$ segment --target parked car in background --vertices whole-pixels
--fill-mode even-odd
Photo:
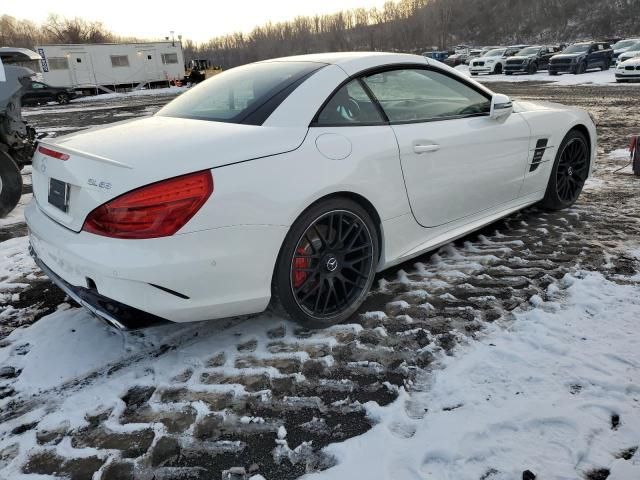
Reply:
[[[444,62],[446,64],[452,67],[458,66],[459,65],[463,65],[468,57],[468,55],[464,54],[453,54],[448,57]]]
[[[502,48],[501,46],[497,45],[495,46],[487,46],[482,48],[481,51],[480,57],[484,56],[485,55],[490,51],[495,49]]]
[[[448,58],[449,54],[447,51],[428,51],[421,54],[426,58],[431,58],[438,61],[443,62]]]
[[[559,46],[530,46],[521,50],[515,55],[506,60],[504,68],[504,74],[509,75],[516,73],[521,73],[534,74],[540,69],[548,69],[549,59],[560,51]]]
[[[466,61],[465,62],[466,65],[470,65],[469,64],[472,59],[480,57],[482,54],[482,50],[480,49],[472,49],[474,50],[470,50],[470,52]]]
[[[599,68],[605,70],[609,69],[613,61],[613,51],[608,43],[604,42],[582,42],[571,45],[559,54],[552,56],[549,62],[549,75],[556,75],[559,73],[567,73],[580,74],[585,73],[588,69]]]
[[[616,82],[623,83],[623,82],[638,81],[640,80],[640,56],[638,56],[619,63],[616,68],[615,72]]]
[[[640,41],[637,45],[626,51],[618,56],[616,60],[616,66],[620,63],[635,57],[640,56]]]
[[[503,47],[491,50],[481,57],[471,61],[469,70],[471,75],[475,76],[482,73],[489,74],[499,74],[503,72],[506,60],[508,57],[512,56],[521,49],[517,47]]]
[[[620,55],[633,48],[640,44],[640,38],[632,38],[630,39],[626,39],[619,41],[612,45],[613,54],[613,58],[616,59]]]
[[[35,81],[31,81],[28,85],[23,88],[22,101],[23,105],[36,105],[51,102],[57,102],[60,104],[66,104],[76,97],[76,92],[71,88],[51,86],[41,82]]]

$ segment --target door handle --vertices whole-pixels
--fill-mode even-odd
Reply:
[[[440,145],[436,144],[419,144],[415,143],[413,147],[414,152],[418,154],[432,152],[434,152],[440,149]]]

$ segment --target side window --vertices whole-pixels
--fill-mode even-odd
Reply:
[[[42,89],[46,86],[44,84],[36,82],[32,82],[31,87],[34,89]]]
[[[384,123],[384,120],[375,105],[358,80],[353,80],[342,87],[333,95],[319,114],[316,124],[320,126],[324,125],[341,126],[364,124],[368,125]]]
[[[431,70],[419,69],[401,69],[374,74],[365,78],[365,82],[370,88],[391,122],[410,122],[436,120],[454,117],[485,114],[490,113],[490,99],[460,81],[446,75]]]

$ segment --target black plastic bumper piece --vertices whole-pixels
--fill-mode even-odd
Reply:
[[[30,245],[29,251],[35,262],[54,284],[66,293],[69,297],[92,313],[96,317],[112,326],[122,330],[138,329],[160,324],[172,323],[167,320],[149,313],[121,303],[102,295],[91,289],[71,285],[51,270],[36,254]]]

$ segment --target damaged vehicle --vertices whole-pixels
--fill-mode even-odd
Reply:
[[[4,217],[12,211],[18,203],[22,193],[22,178],[21,171],[24,166],[30,164],[34,152],[36,139],[35,130],[22,120],[21,109],[21,97],[25,86],[31,83],[31,79],[35,74],[31,69],[15,64],[15,62],[39,60],[38,54],[30,50],[17,48],[13,49],[7,47],[0,49],[0,218]]]
[[[414,258],[535,203],[553,211],[574,205],[591,170],[596,152],[596,128],[586,111],[555,104],[511,101],[441,63],[418,55],[357,52],[308,55],[264,61],[231,69],[209,79],[173,100],[152,117],[41,141],[32,161],[34,198],[25,211],[32,253],[40,268],[71,297],[99,317],[119,327],[138,326],[147,321],[187,322],[258,313],[270,306],[309,327],[324,327],[344,321],[359,310],[378,272]]]

